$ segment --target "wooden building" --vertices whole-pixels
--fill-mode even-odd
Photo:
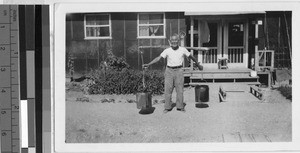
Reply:
[[[67,14],[66,19],[66,44],[67,54],[74,57],[74,73],[83,75],[91,69],[99,67],[101,62],[105,60],[108,50],[112,51],[114,55],[125,58],[128,64],[135,69],[141,69],[141,61],[140,50],[144,53],[144,62],[148,63],[162,52],[164,48],[169,45],[168,40],[173,33],[181,35],[181,40],[180,45],[188,47],[205,47],[210,49],[208,51],[189,48],[193,54],[204,67],[204,71],[195,70],[187,59],[184,65],[185,69],[185,75],[191,84],[200,82],[204,80],[208,82],[243,82],[256,84],[259,83],[259,77],[250,76],[251,71],[255,70],[259,74],[267,74],[269,84],[271,81],[271,73],[273,69],[285,67],[291,68],[291,12],[214,12],[210,13],[204,12],[136,12],[114,13],[106,12],[108,13],[77,13]],[[165,61],[161,61],[150,68],[164,70]],[[220,64],[223,66],[227,63],[224,69],[220,69]]]

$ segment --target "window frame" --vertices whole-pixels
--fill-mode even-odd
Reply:
[[[149,38],[147,39],[151,38],[149,39],[154,38],[161,38],[165,39],[166,37],[166,17],[164,12],[148,12],[146,13],[138,13],[137,16],[137,38],[140,39]],[[163,25],[163,36],[140,36],[140,31],[139,27],[142,26],[150,26],[152,25]],[[163,14],[163,23],[161,24],[141,24],[139,23],[140,19],[140,14]]]
[[[111,18],[111,14],[107,13],[108,14],[84,14],[84,38],[85,40],[100,39],[112,39],[112,33]],[[109,17],[109,24],[107,25],[87,25],[86,22],[86,16],[90,16],[88,15],[100,15],[98,16],[104,15],[108,15]],[[95,37],[97,36],[90,37],[92,36],[87,36],[87,33],[86,28],[89,27],[109,27],[109,36],[101,36]]]

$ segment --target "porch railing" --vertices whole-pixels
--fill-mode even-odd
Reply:
[[[217,47],[207,47],[211,50],[205,51],[203,51],[199,54],[201,54],[200,58],[202,58],[202,63],[207,63],[205,64],[210,63],[215,63],[219,62],[216,60],[218,59],[217,56]]]
[[[229,63],[243,63],[244,58],[243,55],[244,51],[244,47],[242,46],[238,46],[240,47],[228,47],[228,59]],[[218,61],[218,56],[217,47],[209,47],[210,50],[208,51],[204,51],[200,53],[200,57],[202,61],[202,63],[207,63],[205,64],[213,63],[217,63]]]
[[[242,46],[239,46],[235,47],[228,47],[228,62],[231,63],[243,63],[244,58],[243,60],[244,47]]]

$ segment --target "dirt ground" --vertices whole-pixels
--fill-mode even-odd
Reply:
[[[245,85],[222,84],[213,84],[209,86],[209,102],[199,105],[195,103],[195,93],[194,88],[189,87],[185,88],[184,95],[184,101],[186,104],[186,113],[180,112],[174,108],[170,113],[163,114],[163,95],[152,97],[153,103],[153,108],[150,112],[146,112],[137,109],[136,103],[131,102],[136,99],[135,95],[90,95],[84,96],[81,92],[71,91],[66,92],[66,143],[134,143],[181,142],[262,142],[285,142],[292,141],[292,102],[281,95],[277,90],[265,89],[261,90],[264,94],[263,100],[258,99],[249,93],[249,86]],[[218,90],[220,85],[227,91],[227,101],[220,103],[218,96]],[[104,99],[114,99],[115,101],[111,103],[100,101]],[[83,97],[87,97],[90,102],[82,102]],[[173,92],[173,102],[175,99],[176,91]]]

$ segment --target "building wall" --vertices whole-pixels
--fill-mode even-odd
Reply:
[[[165,13],[166,21],[166,38],[154,39],[137,39],[137,13],[111,13],[112,39],[104,39],[84,40],[84,14],[68,14],[66,18],[66,44],[67,54],[71,53],[74,57],[74,72],[80,75],[87,73],[90,69],[94,69],[98,67],[102,60],[103,62],[107,56],[107,50],[111,48],[115,56],[121,57],[125,57],[129,65],[134,69],[140,69],[142,64],[140,55],[138,51],[138,46],[155,46],[168,45],[168,40],[170,36],[174,33],[178,33],[181,31],[186,31],[185,18],[183,13],[177,12],[169,12]],[[163,50],[162,48],[149,48],[144,50],[144,64],[149,62],[156,57],[160,55]],[[165,64],[165,61],[160,61],[160,62],[151,66],[151,69],[157,69],[162,70]]]
[[[75,58],[74,68],[76,73],[83,74],[88,73],[89,70],[98,68],[101,62],[104,61],[107,56],[107,50],[111,49],[115,55],[119,57],[123,56],[133,69],[141,69],[142,62],[138,47],[141,46],[153,46],[168,45],[168,39],[173,33],[186,32],[189,28],[189,21],[188,17],[185,17],[183,12],[171,12],[165,13],[166,21],[166,38],[162,39],[137,39],[137,13],[131,12],[133,13],[111,13],[112,25],[112,39],[106,39],[84,40],[84,14],[68,14],[66,18],[66,43],[67,53],[72,53]],[[267,49],[275,51],[275,60],[274,64],[275,68],[291,67],[290,51],[288,43],[288,35],[291,42],[291,12],[275,12],[268,12],[264,15],[248,15],[249,27],[249,38],[248,40],[249,44],[248,48],[249,54],[248,64],[250,69],[251,63],[251,58],[254,58],[255,52],[254,45],[257,44],[259,50]],[[144,63],[147,63],[159,55],[163,50],[162,48],[149,48],[147,49],[143,49],[144,53]],[[255,25],[251,23],[256,20],[259,19],[263,21],[263,25],[259,25],[259,39],[255,40]],[[151,66],[151,69],[155,69],[162,70],[166,62],[162,60],[158,63]],[[184,41],[189,41],[187,37]]]

